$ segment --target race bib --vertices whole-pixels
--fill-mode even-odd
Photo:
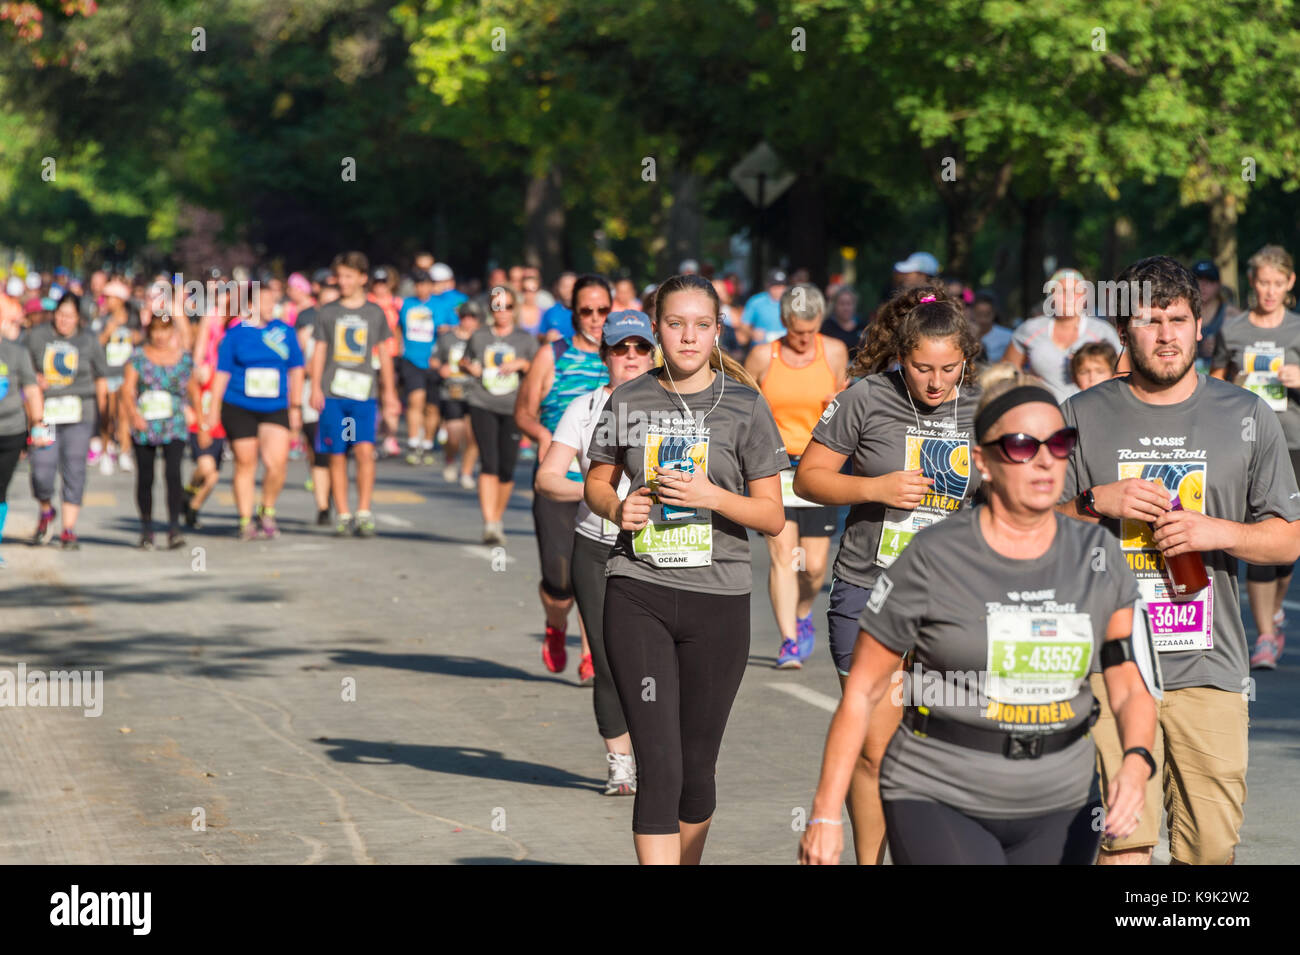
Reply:
[[[46,397],[44,404],[45,423],[58,425],[79,423],[82,419],[83,399],[77,396]]]
[[[1059,702],[1074,699],[1091,667],[1094,637],[1090,616],[1085,613],[1042,613],[1000,610],[989,613],[987,619],[987,697],[998,702],[1016,704],[1037,704]]]
[[[244,389],[246,396],[252,398],[265,398],[272,399],[280,397],[280,373],[277,368],[249,368],[245,370]]]
[[[482,385],[492,396],[505,396],[517,391],[520,377],[518,372],[502,373],[495,367],[488,367],[483,368]]]
[[[821,506],[795,495],[793,487],[795,468],[783,470],[780,474],[783,507],[791,508],[804,508]]]
[[[413,311],[407,314],[406,323],[406,337],[408,341],[419,343],[431,343],[434,339],[434,321],[431,313]]]
[[[943,515],[935,513],[914,511],[904,520],[900,522],[884,521],[876,558],[877,565],[886,569],[896,561],[915,535],[920,530],[942,519]]]
[[[138,400],[138,408],[143,418],[147,421],[163,420],[173,416],[173,397],[169,392],[156,390],[142,392]]]
[[[1154,646],[1158,652],[1173,652],[1189,650],[1209,650],[1213,648],[1213,636],[1211,624],[1213,611],[1213,581],[1190,600],[1175,600],[1171,587],[1164,578],[1139,578],[1139,592],[1147,605]]]
[[[919,531],[946,518],[959,509],[970,487],[969,443],[965,434],[952,431],[941,433],[928,432],[918,433],[910,427],[906,436],[903,470],[921,470],[922,475],[933,480],[930,491],[926,493],[920,505],[900,519],[883,521],[881,537],[875,560],[877,567],[889,568]]]
[[[651,522],[633,536],[633,551],[636,556],[657,567],[698,567],[711,565],[712,535],[712,526],[710,522],[678,522],[658,524]]]
[[[134,345],[129,341],[110,341],[105,348],[106,361],[109,366],[118,367],[125,365],[130,358]]]
[[[371,375],[340,368],[336,368],[331,386],[332,395],[359,401],[369,400],[373,379]]]
[[[617,538],[619,530],[617,525],[607,519],[601,518],[601,533],[603,539],[612,541],[613,539]]]

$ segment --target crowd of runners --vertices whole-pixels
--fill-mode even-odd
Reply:
[[[909,863],[1148,863],[1164,817],[1175,863],[1231,863],[1245,811],[1249,671],[1275,667],[1285,647],[1285,596],[1300,549],[1300,314],[1292,312],[1295,266],[1284,249],[1267,245],[1249,260],[1249,307],[1238,312],[1213,265],[1145,257],[1117,278],[1142,293],[1107,315],[1081,272],[1061,268],[1047,282],[1042,314],[1009,327],[995,293],[944,280],[934,257],[919,251],[895,266],[894,287],[865,322],[853,286],[774,270],[745,298],[734,276],[705,275],[693,261],[655,287],[564,272],[547,292],[536,269],[514,266],[468,282],[424,252],[404,276],[351,250],[322,270],[260,280],[214,273],[194,285],[94,272],[84,283],[64,270],[10,276],[0,299],[0,537],[7,513],[6,492],[23,454],[39,511],[31,544],[78,548],[77,523],[89,473],[134,472],[142,548],[183,547],[185,527],[200,528],[228,460],[239,541],[276,539],[278,500],[293,469],[315,496],[315,523],[341,537],[373,537],[376,459],[383,455],[476,493],[485,545],[505,546],[503,520],[522,455],[534,460],[532,511],[541,572],[542,666],[564,672],[574,606],[581,642],[577,679],[593,688],[596,728],[606,748],[607,795],[636,795],[631,829],[642,863],[699,863],[716,806],[715,765],[731,708],[750,658],[751,530],[765,537],[777,668],[799,669],[819,646],[812,605],[831,576],[824,645],[842,686],[798,857],[809,864],[839,861],[846,808],[857,861]],[[1237,565],[1244,562],[1257,639],[1251,648],[1241,616]],[[153,488],[160,459],[166,488],[166,538],[156,538]]]

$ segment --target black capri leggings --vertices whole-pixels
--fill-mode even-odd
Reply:
[[[614,739],[627,733],[627,726],[608,660],[604,637],[603,617],[606,586],[605,570],[611,546],[575,532],[571,565],[572,586],[580,615],[587,632],[594,669],[594,707],[598,731],[603,739]]]
[[[633,812],[633,833],[650,835],[679,833],[679,822],[700,823],[710,819],[716,804],[715,765],[726,723],[748,659],[750,643],[750,597],[689,592],[626,577],[607,577],[603,622],[606,651],[637,761],[637,791]]]
[[[158,452],[162,452],[167,493],[169,528],[176,529],[185,503],[181,470],[187,443],[181,440],[174,440],[159,446],[134,443],[137,466],[137,503],[141,519],[147,530],[152,521],[153,503],[153,486],[155,475],[155,459]]]
[[[512,482],[518,457],[521,435],[512,414],[500,414],[476,407],[470,406],[471,427],[480,452],[481,475],[496,476],[501,482]]]
[[[27,444],[27,431],[7,435],[0,435],[0,504],[7,503],[7,490],[22,453]]]
[[[556,600],[567,600],[573,597],[571,561],[575,545],[575,526],[579,501],[555,501],[541,494],[535,494],[532,503],[532,513],[538,547],[542,579],[541,586],[548,596]]]
[[[975,818],[941,803],[912,800],[883,802],[889,850],[893,863],[901,865],[1091,865],[1096,857],[1102,834],[1093,827],[1093,820],[1099,817],[1100,803],[1038,816],[1008,820]]]
[[[1271,583],[1280,578],[1288,577],[1292,574],[1295,564],[1270,565],[1247,565],[1247,579],[1251,582]],[[1300,481],[1300,450],[1290,450],[1289,455],[1293,473]]]

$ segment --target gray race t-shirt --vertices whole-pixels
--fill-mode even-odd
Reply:
[[[466,396],[471,378],[460,371],[460,362],[464,358],[468,344],[468,339],[462,339],[452,331],[438,337],[434,347],[434,356],[440,364],[448,366],[449,376],[442,380],[441,394],[444,399],[463,401]]]
[[[1292,522],[1300,518],[1300,499],[1279,421],[1263,400],[1236,385],[1199,375],[1193,396],[1174,405],[1149,405],[1134,396],[1126,377],[1105,381],[1069,399],[1061,408],[1067,425],[1079,428],[1079,441],[1068,462],[1063,501],[1088,488],[1134,477],[1158,482],[1178,496],[1184,508],[1238,523],[1253,523],[1275,516]],[[1240,611],[1237,559],[1220,550],[1202,555],[1211,586],[1191,599],[1173,601],[1163,562],[1145,521],[1104,519],[1100,524],[1116,537],[1149,605],[1166,688],[1213,687],[1233,692],[1242,691],[1249,676],[1249,651]]]
[[[836,452],[851,456],[855,475],[878,477],[895,471],[920,469],[935,482],[920,507],[910,512],[887,507],[881,502],[860,503],[851,508],[834,565],[834,577],[870,589],[880,572],[897,558],[915,531],[944,519],[972,498],[981,480],[978,472],[970,467],[970,448],[973,441],[973,421],[978,402],[978,390],[972,389],[933,409],[911,399],[900,371],[869,375],[843,392],[828,406],[812,433],[812,439]]]
[[[1100,671],[1099,653],[1113,613],[1132,606],[1139,591],[1115,540],[1100,528],[1056,514],[1056,536],[1045,556],[1024,560],[1005,557],[989,547],[978,520],[985,506],[976,506],[919,533],[894,566],[882,574],[859,621],[860,628],[889,649],[902,655],[915,648],[914,666],[889,687],[905,705],[926,705],[934,716],[986,729],[1020,733],[1060,732],[1089,720],[1094,700],[1087,674]],[[881,799],[938,802],[974,816],[1014,819],[1080,807],[1093,798],[1095,746],[1087,735],[1058,751],[1022,761],[929,737],[922,738],[900,725],[880,766]]]
[[[378,305],[370,301],[357,308],[347,308],[337,301],[319,307],[313,329],[313,337],[327,348],[322,378],[325,397],[356,400],[374,400],[378,397],[377,378],[380,358],[375,348],[392,336],[385,315]]]
[[[1051,317],[1043,316],[1026,320],[1013,331],[1012,341],[1027,358],[1027,369],[1041,378],[1060,401],[1078,392],[1070,372],[1070,359],[1079,348],[1088,343],[1107,342],[1120,352],[1121,344],[1114,328],[1105,321],[1091,317],[1081,319],[1075,340],[1065,349],[1060,348],[1053,339],[1052,332],[1057,320]]]
[[[758,392],[717,372],[710,387],[679,398],[660,384],[663,369],[654,369],[616,388],[602,411],[587,452],[591,462],[618,464],[629,479],[628,494],[646,485],[646,472],[671,464],[682,470],[705,473],[711,483],[733,493],[746,494],[746,482],[774,475],[789,467],[789,460],[768,403]],[[636,534],[620,530],[606,569],[607,576],[625,576],[691,592],[722,594],[748,594],[752,588],[750,546],[746,528],[714,512],[698,510],[675,521],[658,502],[651,509],[651,524]],[[683,401],[692,415],[683,414]]]
[[[94,334],[88,330],[81,330],[66,338],[57,335],[51,322],[33,328],[27,336],[27,348],[37,372],[45,378],[45,398],[73,395],[85,398],[95,396],[95,379],[107,377],[109,372],[103,348]]]
[[[10,435],[26,432],[28,425],[24,404],[23,388],[36,383],[36,373],[30,354],[21,344],[7,340],[0,340],[0,435]]]
[[[1259,327],[1250,321],[1247,313],[1226,321],[1215,339],[1211,368],[1228,370],[1228,381],[1236,381],[1238,374],[1248,375],[1239,384],[1268,401],[1270,408],[1278,413],[1288,449],[1300,449],[1300,391],[1285,388],[1278,379],[1282,365],[1300,365],[1300,314],[1287,310],[1281,324],[1272,328]]]
[[[502,374],[496,370],[503,364],[518,359],[532,360],[539,348],[536,337],[517,328],[498,338],[491,328],[479,328],[471,337],[461,360],[482,362],[482,377],[470,378],[467,383],[465,400],[470,406],[504,415],[513,414],[518,390],[525,373],[518,371]]]

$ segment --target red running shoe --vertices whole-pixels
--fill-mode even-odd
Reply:
[[[542,658],[545,665],[550,672],[557,673],[565,669],[567,662],[567,653],[565,649],[565,642],[566,634],[564,630],[560,630],[547,625],[542,648]]]
[[[594,684],[594,666],[591,654],[582,655],[578,671],[578,676],[581,685],[586,686]]]

